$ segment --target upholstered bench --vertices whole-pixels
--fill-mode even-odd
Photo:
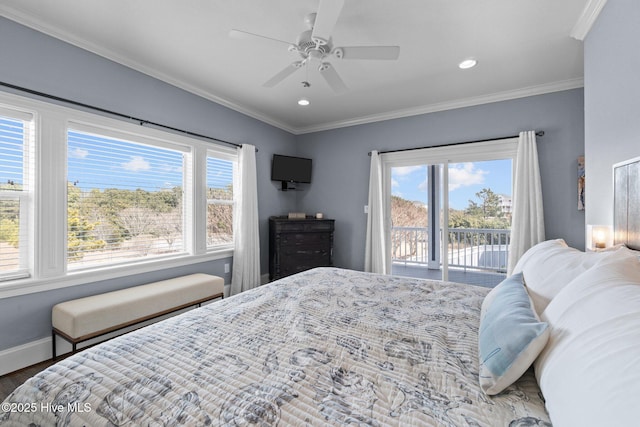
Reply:
[[[52,312],[53,359],[56,357],[56,334],[72,344],[73,352],[76,351],[78,343],[151,319],[192,306],[199,306],[206,301],[223,297],[224,280],[216,276],[205,274],[194,274],[147,284],[60,303],[54,306]]]

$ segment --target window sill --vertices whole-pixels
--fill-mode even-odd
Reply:
[[[53,277],[44,277],[36,279],[30,278],[0,282],[0,299],[47,291],[122,277],[151,272],[232,257],[233,249],[225,249],[216,251],[211,251],[203,255],[186,255],[169,259],[151,260],[147,262],[117,267],[69,272],[65,276]]]

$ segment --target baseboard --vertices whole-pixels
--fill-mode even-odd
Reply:
[[[47,360],[51,358],[51,338],[48,337],[1,351],[0,352],[0,376],[10,373]]]

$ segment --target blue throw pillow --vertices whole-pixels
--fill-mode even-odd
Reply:
[[[485,298],[482,305],[479,332],[479,379],[481,387],[487,395],[493,395],[499,393],[518,379],[531,365],[546,345],[549,335],[548,323],[541,322],[537,315],[524,285],[522,272],[506,279],[493,289]]]

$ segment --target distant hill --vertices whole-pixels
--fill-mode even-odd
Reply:
[[[392,225],[398,227],[427,227],[427,221],[428,207],[421,202],[415,201],[410,201],[397,196],[391,196],[391,215]]]

